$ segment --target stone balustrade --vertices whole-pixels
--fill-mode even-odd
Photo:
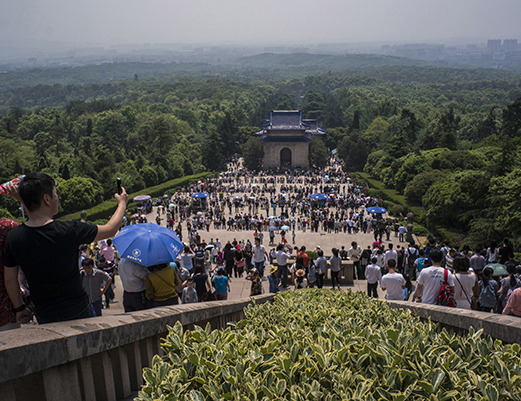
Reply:
[[[150,365],[154,355],[162,353],[160,342],[167,334],[167,326],[172,326],[179,320],[186,329],[192,329],[196,324],[204,328],[208,322],[213,329],[225,328],[229,322],[235,322],[244,318],[244,308],[251,303],[250,299],[232,301],[220,301],[155,308],[137,312],[42,325],[28,325],[18,329],[0,332],[0,393],[2,401],[98,400],[109,401],[128,398],[132,391],[139,390],[143,382],[141,369]],[[274,294],[255,296],[256,303],[271,302]]]
[[[407,309],[424,321],[430,318],[432,322],[438,323],[438,331],[444,328],[451,334],[466,335],[471,326],[476,331],[483,329],[483,335],[488,335],[505,343],[521,343],[521,318],[512,316],[454,308],[435,305],[428,305],[420,303],[415,303],[407,301],[389,301],[391,308]]]
[[[0,392],[2,401],[105,400],[109,401],[127,398],[143,384],[142,369],[150,365],[154,354],[162,354],[160,342],[167,334],[166,326],[172,326],[179,320],[186,330],[196,325],[204,327],[209,322],[213,330],[225,328],[229,322],[234,322],[244,318],[244,309],[250,303],[250,299],[234,300],[156,308],[138,312],[36,326],[30,325],[14,330],[0,332]],[[521,336],[521,319],[502,315],[408,302],[391,301],[390,307],[408,309],[423,320],[429,319],[439,324],[439,329],[446,328],[449,332],[464,335],[472,325],[476,330],[484,329],[484,334],[508,343],[520,342]],[[255,296],[256,303],[271,302],[274,294]]]

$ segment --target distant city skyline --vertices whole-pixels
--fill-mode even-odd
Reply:
[[[351,43],[355,44],[384,43],[443,43],[481,38],[480,44],[490,39],[521,39],[521,26],[518,19],[521,14],[521,1],[515,0],[439,0],[429,3],[412,0],[302,0],[266,0],[262,1],[234,0],[222,0],[215,2],[200,0],[94,0],[80,3],[61,0],[6,0],[0,15],[0,41],[4,44],[18,45],[33,40],[53,42],[64,42],[81,47],[88,44],[105,46],[118,44],[161,43],[261,45],[299,45],[323,43]]]

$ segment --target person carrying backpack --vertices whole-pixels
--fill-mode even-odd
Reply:
[[[492,277],[493,273],[493,269],[487,266],[483,271],[483,275],[482,280],[479,281],[479,286],[480,292],[478,300],[478,311],[491,312],[495,306],[497,301],[496,294],[499,288],[498,284]]]
[[[502,279],[500,282],[501,287],[497,293],[498,297],[498,313],[502,312],[506,305],[513,291],[517,288],[521,287],[521,282],[517,279],[515,275],[516,271],[516,266],[512,265],[507,265],[507,271],[509,274],[509,276]]]
[[[434,247],[429,254],[433,265],[422,269],[419,275],[417,282],[416,298],[419,302],[433,305],[437,304],[440,293],[440,289],[444,288],[446,291],[454,293],[454,276],[440,265],[444,256],[440,249]]]
[[[419,255],[418,251],[419,250],[415,247],[413,242],[411,242],[409,247],[405,250],[404,270],[407,275],[408,273],[412,280],[416,280],[416,267],[415,262]]]
[[[418,249],[419,256],[414,262],[416,273],[417,271],[416,277],[418,277],[422,269],[431,265],[428,258],[426,257],[423,249]]]

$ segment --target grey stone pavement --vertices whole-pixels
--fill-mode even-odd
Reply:
[[[316,233],[308,229],[306,231],[296,230],[295,244],[292,243],[291,231],[287,232],[288,245],[301,247],[305,245],[308,250],[313,250],[319,245],[326,256],[331,255],[331,248],[341,249],[343,245],[347,251],[351,246],[351,242],[356,241],[359,246],[364,249],[372,245],[374,238],[372,233],[364,233],[360,232],[351,234],[339,233],[327,233],[321,229]],[[212,240],[220,240],[223,245],[234,240],[240,241],[249,239],[253,244],[254,240],[253,234],[255,230],[230,231],[223,229],[215,229],[212,224],[209,231],[203,230],[199,231],[200,237],[208,243]],[[229,299],[241,299],[249,297],[251,281],[242,278],[232,279]],[[103,310],[103,314],[112,314],[121,313],[123,308],[121,303],[122,287],[118,276],[116,276],[116,302],[108,309]],[[352,286],[342,286],[343,291],[349,288],[354,291],[366,291],[366,280],[356,280]],[[400,242],[398,237],[392,232],[389,242],[385,240],[385,234],[383,243],[387,249],[387,243],[393,243],[395,251],[398,246],[402,247],[408,245],[404,242]],[[263,243],[268,251],[277,245],[269,246],[269,233],[265,230]],[[157,208],[153,207],[152,212],[147,215],[148,222],[156,222]],[[189,234],[183,222],[183,240],[189,239]],[[166,226],[166,215],[161,214],[161,225]],[[282,184],[269,184],[270,188],[275,185],[278,193]],[[240,213],[248,212],[248,207],[239,208]],[[282,238],[276,231],[275,244]],[[379,289],[379,297],[383,300],[385,294]],[[303,187],[307,184],[288,184],[299,187]],[[266,280],[263,284],[268,293],[268,284]],[[244,193],[240,192],[229,196],[244,195]],[[233,206],[232,217],[236,215],[236,210]],[[341,184],[341,192],[347,184]],[[227,207],[224,216],[229,216]],[[259,209],[259,215],[266,213]],[[254,182],[260,184],[257,177]],[[387,218],[387,213],[382,217]],[[277,214],[281,210],[277,208]]]
[[[352,241],[356,241],[363,249],[372,244],[374,239],[371,233],[366,234],[360,232],[356,234],[335,233],[330,234],[320,231],[315,234],[306,229],[306,232],[296,231],[296,246],[300,246],[305,245],[308,250],[312,250],[319,245],[326,255],[331,255],[331,248],[335,247],[339,249],[343,246],[348,250]],[[201,238],[209,242],[213,238],[214,240],[219,239],[223,245],[228,241],[249,239],[253,244],[253,230],[247,231],[227,231],[223,229],[218,229],[210,228],[210,232],[200,231]],[[251,282],[243,278],[231,278],[231,290],[229,294],[229,299],[240,299],[249,298]],[[116,276],[115,303],[111,304],[109,309],[104,309],[102,314],[117,314],[123,312],[122,301],[122,287],[118,276]],[[366,280],[356,280],[352,286],[342,285],[342,290],[349,288],[353,291],[366,291]],[[393,243],[395,250],[398,245],[403,246],[407,244],[404,242],[399,242],[392,232],[391,237],[391,241],[383,241],[386,247],[388,243]],[[269,239],[266,231],[265,233],[264,244],[268,251],[273,247],[268,246]],[[155,221],[155,207],[154,211],[148,215],[148,221],[151,222]],[[269,289],[267,280],[263,282],[266,294]],[[378,291],[380,299],[384,299],[384,294],[380,289]],[[183,235],[186,239],[186,228],[185,226]],[[276,240],[280,238],[279,235]]]
[[[251,281],[245,279],[243,274],[243,278],[232,278],[230,286],[231,288],[228,299],[231,300],[248,299],[250,295]],[[104,316],[111,315],[118,315],[124,312],[122,302],[122,296],[123,292],[119,276],[116,276],[115,302],[110,304],[110,309],[103,309],[102,313]],[[354,291],[366,291],[366,280],[355,280],[353,285],[341,285],[341,290],[345,291],[349,290]],[[269,293],[269,288],[268,281],[263,281],[263,285],[265,293]],[[385,293],[379,287],[378,291],[379,299],[384,300]],[[294,286],[288,286],[288,290],[294,290]],[[324,285],[325,290],[329,288],[329,285]],[[330,290],[334,292],[338,290]]]
[[[321,232],[317,233],[312,233],[308,230],[304,233],[301,231],[297,231],[296,245],[299,246],[305,245],[308,250],[312,250],[317,246],[321,246],[326,255],[331,255],[330,249],[336,246],[339,250],[342,245],[348,250],[352,241],[356,241],[364,249],[373,242],[373,235],[361,233],[353,234],[329,234]],[[201,238],[209,242],[212,237],[214,240],[218,237],[223,244],[236,238],[238,240],[250,238],[253,243],[253,231],[228,231],[220,229],[218,230],[211,228],[209,233],[201,232]],[[229,294],[229,299],[238,299],[249,298],[251,282],[247,280],[244,278],[231,278],[231,290]],[[103,309],[103,315],[109,315],[123,313],[122,298],[122,286],[118,276],[116,276],[115,303],[110,304],[110,309]],[[345,285],[341,286],[343,290],[351,289],[353,291],[366,291],[366,280],[355,280],[353,285]],[[394,244],[395,250],[397,245],[404,246],[405,242],[399,242],[392,233],[391,237],[391,241],[383,241],[386,246],[389,242]],[[268,282],[264,280],[263,285],[266,293],[269,292]],[[385,294],[379,289],[378,293],[380,299],[384,299]],[[268,250],[272,248],[267,246],[269,239],[265,239],[264,244]],[[155,213],[148,216],[150,221],[155,221],[149,217],[155,218]],[[294,289],[290,286],[290,290]]]

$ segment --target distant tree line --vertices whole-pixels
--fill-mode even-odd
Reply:
[[[61,180],[60,191],[75,201],[62,202],[63,212],[70,212],[80,205],[87,207],[111,196],[115,190],[114,177],[120,176],[129,190],[135,191],[182,175],[222,169],[227,159],[243,154],[249,168],[258,168],[262,160],[262,146],[252,135],[273,109],[302,109],[305,118],[317,118],[328,131],[323,141],[313,141],[310,146],[310,159],[318,167],[323,166],[331,150],[336,149],[345,162],[346,171],[366,171],[426,210],[420,220],[434,229],[442,226],[468,233],[478,242],[480,233],[515,234],[514,226],[506,196],[508,183],[517,180],[519,164],[518,150],[521,125],[521,77],[510,72],[409,66],[361,68],[273,81],[271,72],[263,76],[259,70],[232,78],[209,78],[202,74],[188,78],[182,75],[150,76],[146,79],[118,81],[70,85],[41,85],[3,91],[0,95],[0,174],[0,183],[32,170],[42,170]],[[2,196],[0,207],[13,214],[19,213],[17,204]],[[509,210],[505,215],[491,211]],[[76,193],[88,187],[82,197]]]

